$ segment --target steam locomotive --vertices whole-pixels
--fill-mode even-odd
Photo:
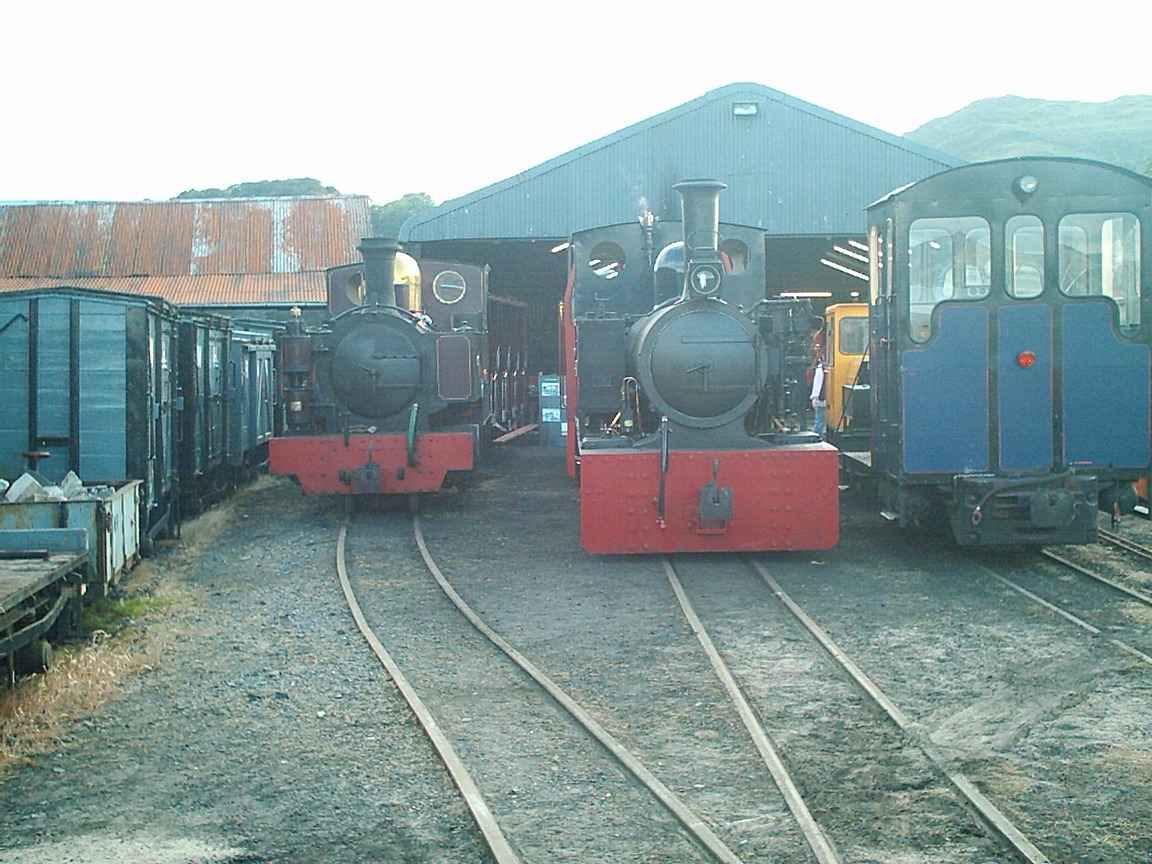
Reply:
[[[679,182],[682,222],[665,221],[648,212],[637,222],[588,230],[572,236],[570,274],[564,307],[564,354],[568,415],[569,473],[580,478],[582,544],[587,551],[600,554],[825,549],[838,540],[838,451],[803,428],[812,333],[821,327],[807,300],[767,297],[763,230],[719,223],[719,196],[725,185],[708,179]]]
[[[480,445],[488,391],[487,268],[435,261],[417,262],[391,240],[366,237],[359,247],[364,263],[337,268],[328,273],[329,319],[320,327],[308,329],[297,315],[281,339],[281,384],[284,435],[270,441],[270,472],[294,476],[306,494],[365,495],[415,495],[440,490],[451,472],[471,471]]]

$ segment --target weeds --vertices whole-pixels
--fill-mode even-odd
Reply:
[[[98,599],[85,608],[81,628],[88,633],[102,632],[113,635],[145,617],[148,613],[168,606],[167,601],[154,598],[135,596],[119,599],[106,597]]]
[[[121,682],[128,676],[151,668],[149,652],[137,652],[109,640],[103,631],[97,631],[89,644],[77,650],[59,649],[54,664],[46,673],[25,678],[12,687],[0,691],[0,777],[14,765],[30,761],[36,756],[50,752],[67,742],[74,726],[114,696]]]

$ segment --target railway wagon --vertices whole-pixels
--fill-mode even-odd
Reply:
[[[179,394],[181,402],[179,415],[180,505],[182,514],[195,515],[222,493],[221,476],[228,465],[229,427],[227,373],[232,337],[231,319],[217,315],[184,313],[179,321]]]
[[[88,537],[83,527],[45,530],[0,530],[0,673],[7,684],[20,676],[46,670],[52,663],[52,642],[66,639],[78,629],[88,558]]]
[[[1117,515],[1130,512],[1138,500],[1131,483],[1147,474],[1150,458],[1150,353],[1152,322],[1146,288],[1152,284],[1152,180],[1114,166],[1071,158],[1021,158],[968,165],[946,171],[891,193],[868,209],[870,258],[870,383],[873,426],[869,450],[844,454],[856,471],[865,472],[877,483],[884,515],[904,526],[944,518],[960,545],[1090,543],[1097,538],[1097,509]]]
[[[5,410],[0,413],[0,476],[13,481],[30,468],[54,483],[72,471],[87,485],[121,485],[128,480],[140,480],[141,542],[175,531],[179,516],[178,396],[179,314],[174,306],[157,298],[71,288],[56,288],[7,293],[0,296],[0,394]]]
[[[488,322],[489,380],[487,415],[488,420],[483,430],[486,439],[493,435],[508,434],[528,427],[533,419],[529,397],[529,384],[531,365],[528,350],[528,305],[522,301],[489,294]]]
[[[235,472],[238,481],[250,479],[267,466],[269,441],[274,437],[278,404],[276,335],[284,329],[279,323],[237,320],[233,324],[226,380],[228,396],[228,461]]]
[[[276,361],[275,335],[281,327],[270,322],[236,321],[227,316],[182,310],[179,328],[179,439],[178,450],[181,517],[192,516],[216,502],[267,462],[267,445],[273,435],[277,394],[275,385]]]
[[[107,542],[118,549],[126,542],[133,548],[124,554],[105,554],[93,545],[90,561],[99,562],[99,581],[105,588],[159,537],[178,535],[181,516],[216,498],[265,461],[274,413],[275,346],[272,325],[235,328],[227,317],[184,311],[159,298],[73,288],[50,288],[0,294],[0,388],[6,411],[0,413],[0,476],[12,483],[28,471],[45,485],[57,484],[71,472],[87,487],[100,487],[109,513],[119,513],[127,506],[120,499],[130,491],[139,513],[124,516],[126,527]],[[47,501],[21,503],[22,512],[9,509],[0,519],[0,527],[68,527],[67,518],[45,519],[38,511],[56,512]],[[90,530],[90,543],[105,543],[107,516],[79,522]],[[87,513],[82,503],[74,502],[63,510]]]
[[[682,221],[664,221],[649,213],[636,222],[582,231],[572,237],[569,284],[564,305],[564,365],[567,385],[569,471],[580,479],[581,541],[587,552],[606,554],[825,549],[838,539],[838,471],[836,450],[803,428],[802,405],[813,330],[820,327],[807,300],[768,297],[763,230],[719,223],[720,182],[703,180],[679,183]]]
[[[487,396],[489,388],[487,268],[463,264],[415,259],[401,252],[398,243],[380,238],[365,238],[359,247],[364,262],[329,271],[329,321],[307,330],[297,316],[280,339],[283,433],[269,443],[271,473],[293,476],[306,494],[363,495],[407,495],[414,505],[419,494],[439,491],[451,473],[472,471],[489,415]]]

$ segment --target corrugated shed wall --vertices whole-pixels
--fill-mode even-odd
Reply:
[[[758,226],[780,235],[851,234],[864,232],[864,207],[894,188],[963,162],[759,85],[739,84],[721,88],[691,102],[586,145],[507,180],[411,218],[402,229],[401,240],[426,241],[459,239],[561,237],[585,228],[628,221],[649,210],[664,218],[679,218],[679,198],[671,187],[682,179],[707,177],[729,184],[721,199],[723,221]]]
[[[366,196],[107,203],[91,202],[0,205],[0,277],[96,277],[237,275],[242,274],[289,274],[315,271],[360,260],[356,247],[361,238],[370,235],[370,202]]]

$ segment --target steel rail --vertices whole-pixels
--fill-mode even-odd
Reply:
[[[1009,579],[977,562],[978,567],[1005,586],[1038,604],[1093,635],[1104,638],[1107,642],[1147,664],[1152,666],[1152,657],[1136,648],[1116,638],[1104,635],[1103,631],[1055,604],[1039,596]],[[1068,562],[1061,561],[1079,572],[1087,572]]]
[[[1129,587],[1117,581],[1094,572],[1080,565],[1049,549],[1040,549],[1042,555],[1090,578],[1145,604],[1152,606],[1152,597]],[[1128,551],[1143,554],[1132,548],[1120,546]]]
[[[987,825],[1028,864],[1050,864],[1050,859],[1024,836],[1022,832],[931,742],[927,731],[902,711],[833,640],[783,589],[760,562],[748,558],[751,565],[768,585],[775,595],[852,678],[860,689],[875,702],[930,760],[977,812]]]
[[[489,626],[483,620],[463,599],[443,575],[429,551],[423,536],[418,515],[413,515],[413,528],[417,546],[427,568],[448,598],[472,625],[543,688],[550,696],[614,756],[620,764],[643,784],[709,854],[724,864],[740,864],[740,859],[679,797],[661,782],[630,752],[620,744],[580,705],[542,671]]]
[[[464,799],[497,864],[519,864],[520,860],[503,833],[478,788],[444,732],[391,656],[381,643],[363,614],[348,578],[345,560],[345,549],[348,521],[340,529],[336,554],[336,565],[340,583],[356,625],[410,707]]]
[[[1148,560],[1152,560],[1152,550],[1145,546],[1113,532],[1103,529],[1098,529],[1098,535],[1101,540],[1116,546]]]
[[[662,561],[667,576],[678,599],[683,612],[723,684],[754,744],[797,823],[810,849],[820,864],[840,864],[841,860],[834,846],[810,811],[790,773],[777,752],[766,731],[753,711],[694,609],[669,558],[665,556]]]

